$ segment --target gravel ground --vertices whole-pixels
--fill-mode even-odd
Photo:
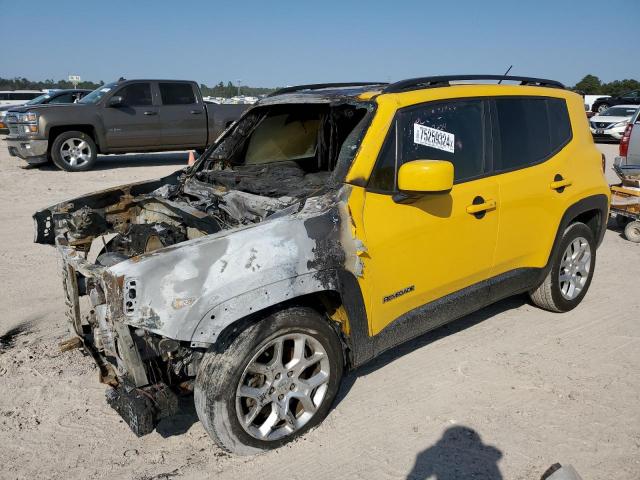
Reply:
[[[639,479],[640,460],[640,246],[624,240],[618,230],[610,229],[599,252],[595,277],[585,301],[576,310],[560,316],[531,307],[524,296],[503,301],[402,346],[347,377],[337,403],[325,422],[301,439],[280,450],[250,458],[228,456],[213,446],[194,414],[192,403],[185,402],[184,414],[160,424],[156,433],[137,439],[104,400],[104,389],[90,360],[77,351],[61,354],[56,346],[66,335],[62,293],[54,249],[32,243],[32,211],[86,192],[133,181],[162,176],[186,163],[186,153],[101,157],[96,170],[72,175],[52,168],[21,170],[21,161],[8,156],[4,142],[0,140],[0,274],[3,314],[0,319],[0,478],[119,478],[152,479],[187,478],[333,479],[338,478],[474,478],[537,479],[548,466],[557,461],[573,464],[584,478]],[[614,145],[601,145],[610,165],[618,147]]]

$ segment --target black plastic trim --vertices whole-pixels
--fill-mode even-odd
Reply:
[[[388,82],[347,82],[345,83],[330,83],[314,84],[300,85],[282,88],[271,93],[266,97],[271,97],[287,93],[291,93],[306,90],[315,90],[327,88],[342,88],[347,87],[370,86],[379,86],[388,85]]]

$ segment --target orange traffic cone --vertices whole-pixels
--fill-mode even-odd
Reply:
[[[189,151],[188,161],[188,165],[190,166],[194,164],[195,162],[194,152],[193,151]]]

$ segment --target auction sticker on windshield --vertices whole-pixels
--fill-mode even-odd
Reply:
[[[414,143],[441,150],[452,153],[454,153],[455,141],[455,135],[451,133],[440,130],[415,123],[414,126]]]

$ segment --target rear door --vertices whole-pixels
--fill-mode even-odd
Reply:
[[[571,140],[572,134],[568,110],[564,99],[545,97],[524,97],[499,97],[492,100],[492,130],[494,142],[494,173],[499,186],[501,203],[498,238],[495,261],[497,274],[523,267],[542,267],[546,264],[559,222],[567,206],[567,197],[570,193],[572,178],[568,167],[572,152]]]
[[[163,148],[172,147],[180,148],[189,147],[204,147],[207,142],[207,123],[205,107],[195,90],[195,85],[190,82],[158,82],[161,103],[159,116],[161,128],[161,143]]]
[[[108,149],[140,148],[146,148],[159,145],[160,135],[157,102],[154,102],[151,82],[135,82],[126,85],[115,91],[112,96],[121,96],[123,100],[122,105],[115,107],[110,107],[107,100],[103,112],[106,143]]]

